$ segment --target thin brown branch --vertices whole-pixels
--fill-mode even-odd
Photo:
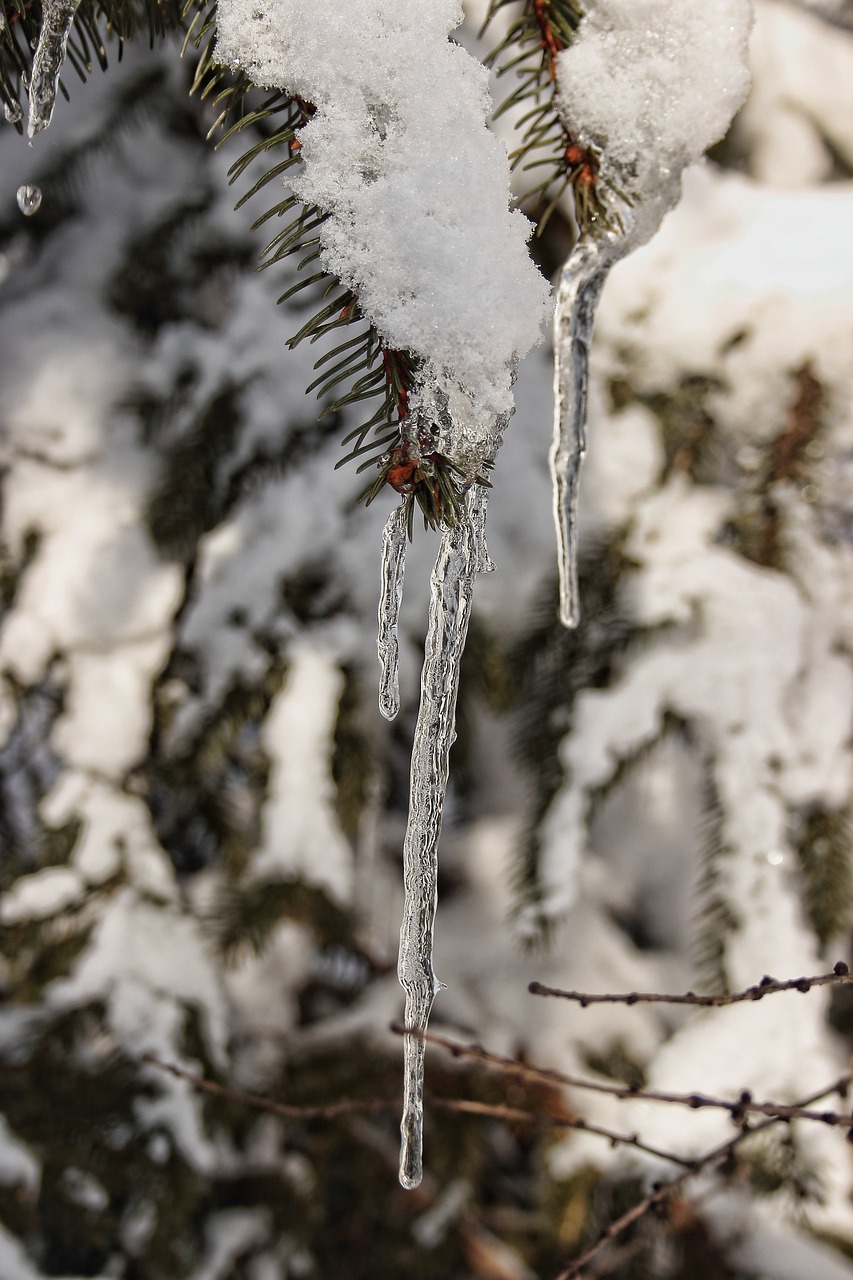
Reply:
[[[735,1137],[711,1149],[694,1162],[693,1166],[665,1182],[655,1185],[649,1194],[612,1222],[561,1271],[555,1280],[580,1280],[583,1269],[608,1243],[617,1238],[649,1211],[662,1203],[689,1180],[700,1172],[723,1162],[732,1156],[743,1142],[779,1122],[783,1118],[774,1116],[751,1128],[743,1130]],[[834,1093],[845,1094],[851,1082],[851,1076],[846,1074],[831,1084],[800,1101],[798,1109],[805,1111],[814,1103]]]
[[[742,1091],[736,1100],[732,1101],[695,1092],[676,1093],[587,1079],[532,1065],[491,1053],[478,1045],[467,1045],[433,1033],[410,1029],[394,1024],[391,1029],[398,1034],[410,1034],[451,1053],[453,1057],[462,1058],[523,1078],[547,1082],[615,1097],[622,1100],[632,1099],[685,1106],[693,1110],[710,1108],[727,1111],[735,1123],[743,1125],[750,1113],[785,1121],[800,1119],[817,1121],[827,1125],[853,1129],[853,1115],[838,1112],[810,1110],[807,1106],[772,1102],[756,1102],[748,1091]]]
[[[599,994],[559,989],[534,981],[529,984],[529,992],[534,995],[560,998],[576,1002],[582,1007],[605,1003],[632,1005],[640,1003],[664,1003],[705,1007],[721,1007],[742,1002],[755,1002],[771,994],[787,991],[809,992],[812,988],[827,985],[840,985],[853,982],[853,977],[846,963],[838,961],[832,972],[808,977],[800,977],[781,981],[766,976],[757,984],[737,993],[722,995],[701,995],[690,991],[683,994],[662,994],[639,992]]]
[[[470,1100],[431,1097],[427,1101],[432,1108],[499,1119],[512,1123],[531,1123],[542,1127],[568,1129],[585,1132],[605,1138],[612,1146],[627,1146],[691,1169],[695,1161],[680,1156],[670,1151],[652,1146],[641,1141],[637,1134],[622,1133],[591,1123],[580,1117],[570,1118],[530,1112],[522,1109]]]
[[[186,1070],[173,1063],[163,1061],[149,1054],[143,1054],[142,1061],[189,1083],[196,1089],[232,1102],[243,1104],[288,1118],[309,1119],[332,1119],[347,1114],[395,1110],[399,1105],[399,1099],[340,1099],[335,1102],[321,1106],[283,1103],[262,1095],[222,1085]]]
[[[334,1119],[341,1115],[398,1109],[400,1099],[345,1099],[323,1106],[312,1106],[279,1102],[265,1095],[245,1091],[222,1085],[146,1053],[141,1060],[189,1083],[200,1091],[232,1101],[289,1118],[309,1119]],[[583,1131],[605,1138],[613,1146],[624,1145],[687,1167],[693,1162],[666,1150],[643,1143],[636,1134],[622,1133],[590,1123],[580,1117],[561,1117],[472,1100],[430,1097],[427,1104],[435,1109],[499,1119],[509,1123],[525,1123],[547,1128],[562,1128]]]

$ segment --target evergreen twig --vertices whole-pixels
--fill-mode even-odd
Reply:
[[[522,141],[510,155],[511,167],[527,171],[541,168],[545,175],[522,199],[536,205],[537,235],[541,235],[565,193],[571,190],[578,227],[581,233],[594,224],[619,226],[618,214],[604,206],[598,187],[599,158],[595,152],[579,144],[563,124],[555,105],[557,62],[560,53],[571,44],[583,13],[576,0],[525,0],[520,13],[510,25],[503,39],[485,61],[497,67],[498,77],[514,72],[517,82],[495,114],[496,118],[510,111],[522,112],[516,121]],[[515,0],[492,0],[483,28],[484,32],[497,13]]]

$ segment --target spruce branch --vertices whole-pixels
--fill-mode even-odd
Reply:
[[[556,67],[559,54],[571,44],[583,13],[575,0],[524,0],[522,9],[497,47],[486,58],[487,65],[496,66],[498,77],[514,72],[517,83],[494,114],[496,118],[511,111],[520,113],[515,122],[522,140],[510,156],[512,170],[519,168],[525,172],[540,168],[545,176],[522,198],[536,209],[537,235],[541,235],[563,196],[571,189],[578,228],[582,234],[593,224],[618,227],[618,214],[606,208],[598,187],[599,157],[594,151],[579,144],[563,124],[555,107]],[[492,0],[483,28],[484,32],[497,13],[515,0]]]
[[[328,212],[291,194],[262,212],[252,224],[252,231],[288,213],[294,214],[259,253],[259,271],[296,258],[296,279],[278,298],[280,304],[310,289],[318,302],[308,320],[287,342],[291,350],[306,340],[313,344],[342,329],[356,333],[320,356],[314,367],[318,374],[309,387],[324,404],[320,417],[343,412],[365,402],[379,402],[373,412],[345,435],[342,443],[349,447],[336,466],[360,459],[359,472],[374,466],[377,474],[356,499],[368,506],[387,485],[405,497],[410,538],[416,505],[421,511],[426,527],[454,526],[462,517],[465,490],[471,482],[410,423],[409,400],[416,384],[421,362],[410,353],[392,349],[362,312],[357,295],[322,266],[322,226],[329,216]],[[313,103],[278,90],[256,107],[246,105],[254,86],[242,71],[235,74],[215,61],[215,7],[207,0],[190,0],[185,13],[193,12],[183,46],[200,52],[192,89],[202,99],[209,98],[218,113],[209,135],[219,134],[217,147],[249,127],[265,132],[228,170],[231,184],[241,178],[256,160],[271,153],[274,162],[236,202],[239,208],[302,162],[299,132],[316,112]]]
[[[633,1005],[640,1003],[663,1003],[707,1007],[720,1007],[747,1001],[755,1002],[771,994],[794,990],[805,994],[814,987],[829,985],[840,985],[853,982],[853,975],[844,961],[838,961],[832,972],[808,977],[801,977],[780,981],[765,975],[758,984],[736,993],[721,995],[700,995],[691,991],[681,994],[659,994],[635,992],[612,994],[602,994],[563,990],[534,981],[529,984],[529,992],[534,995],[560,998],[576,1002],[583,1008],[602,1003]]]

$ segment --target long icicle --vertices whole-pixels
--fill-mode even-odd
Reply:
[[[552,484],[553,515],[556,529],[560,596],[560,620],[565,627],[574,629],[580,621],[577,513],[580,470],[586,450],[586,426],[589,356],[595,312],[609,269],[629,248],[628,237],[611,234],[601,236],[583,236],[563,266],[558,288],[554,319],[554,426],[549,461]]]
[[[429,621],[421,683],[421,700],[412,748],[409,815],[403,854],[405,895],[397,975],[405,992],[405,1026],[416,1032],[425,1032],[435,993],[441,988],[433,970],[433,934],[437,897],[438,847],[451,744],[453,740],[460,665],[470,616],[474,579],[483,542],[475,533],[475,512],[480,501],[475,484],[467,496],[467,518],[452,528],[445,528],[431,578]],[[400,1183],[407,1188],[417,1187],[422,1177],[424,1042],[419,1034],[407,1034],[404,1040],[404,1097],[401,1130]]]
[[[45,0],[43,7],[42,23],[33,63],[29,87],[29,108],[28,134],[31,139],[50,124],[54,109],[59,80],[65,58],[68,35],[80,0]]]
[[[398,626],[403,587],[407,541],[406,506],[403,502],[390,513],[383,532],[381,564],[381,581],[378,617],[378,635],[377,644],[380,666],[379,705],[381,713],[387,720],[394,720],[399,710],[399,659]]]

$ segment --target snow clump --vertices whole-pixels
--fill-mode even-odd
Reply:
[[[679,197],[681,171],[724,134],[734,114],[746,97],[750,81],[746,52],[753,19],[752,0],[712,0],[711,4],[690,0],[590,0],[574,41],[557,60],[557,106],[564,124],[578,142],[601,153],[601,177],[633,202],[664,200],[669,208]]]
[[[222,0],[218,7],[218,58],[242,69],[260,86],[281,88],[317,109],[300,132],[302,164],[288,174],[288,183],[301,199],[332,215],[320,227],[323,265],[357,294],[361,309],[389,346],[421,358],[452,401],[462,386],[478,429],[490,432],[495,418],[512,410],[511,368],[537,341],[548,298],[548,288],[525,249],[531,226],[519,211],[511,209],[506,150],[485,125],[491,109],[486,70],[447,36],[463,19],[459,0],[353,0],[344,7],[335,0],[273,0],[261,10],[250,0]]]

